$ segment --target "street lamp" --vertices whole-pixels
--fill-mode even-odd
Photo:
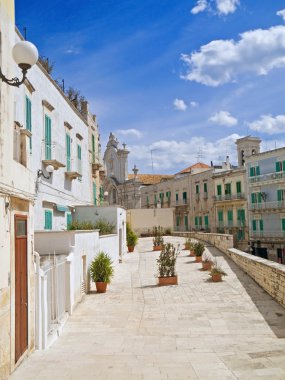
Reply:
[[[54,167],[52,165],[48,165],[46,168],[46,172],[50,175],[46,176],[43,171],[44,170],[39,169],[37,173],[37,177],[40,178],[42,176],[46,179],[50,179],[51,176],[54,170]]]
[[[2,71],[0,67],[0,77],[2,81],[12,86],[18,87],[25,81],[28,70],[38,61],[38,51],[35,45],[30,42],[26,41],[20,41],[14,45],[13,50],[12,48],[12,53],[14,60],[18,65],[22,71],[23,76],[20,81],[19,78],[15,77],[11,79],[6,78]]]

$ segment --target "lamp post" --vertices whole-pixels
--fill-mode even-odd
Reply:
[[[133,199],[134,197],[133,207],[136,208],[136,187],[135,183],[137,178],[137,175],[139,170],[136,166],[135,164],[134,167],[132,170],[134,174],[134,179],[133,183],[134,189]]]
[[[18,65],[22,71],[23,76],[21,80],[16,77],[9,79],[3,74],[0,67],[0,76],[1,80],[11,86],[19,87],[25,81],[27,74],[28,70],[38,61],[38,51],[36,47],[31,42],[25,41],[21,41],[16,43],[12,49],[12,53],[14,60]]]

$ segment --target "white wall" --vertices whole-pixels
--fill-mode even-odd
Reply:
[[[164,229],[169,228],[173,231],[173,216],[174,208],[155,208],[153,209],[135,209],[127,210],[127,220],[130,224],[132,228],[137,234],[146,233],[149,231],[151,232],[153,227],[160,226],[164,228]]]

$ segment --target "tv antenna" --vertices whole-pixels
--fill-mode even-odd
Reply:
[[[199,149],[197,153],[197,157],[196,155],[197,162],[200,162],[203,157],[204,159],[204,154],[200,146]]]
[[[152,174],[154,174],[153,159],[153,152],[159,150],[157,149],[152,149],[150,150],[151,158],[152,172]]]

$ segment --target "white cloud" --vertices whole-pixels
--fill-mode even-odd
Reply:
[[[142,133],[139,130],[135,129],[118,129],[120,130],[115,131],[119,134],[123,136],[134,136],[138,138],[141,138],[142,137]]]
[[[285,22],[285,9],[281,10],[276,13],[278,16],[282,17],[282,18]]]
[[[223,14],[226,15],[232,13],[233,13],[236,11],[237,7],[239,4],[239,0],[216,0],[216,4],[217,8],[219,14]]]
[[[176,98],[173,102],[174,108],[177,110],[181,111],[185,111],[187,108],[187,106],[184,100]]]
[[[190,104],[191,107],[193,108],[197,108],[199,105],[199,103],[195,101],[191,101]]]
[[[210,86],[217,86],[231,82],[235,82],[240,75],[245,74],[267,75],[272,69],[285,67],[285,26],[275,26],[268,29],[258,29],[241,33],[239,41],[229,40],[214,40],[207,44],[202,46],[198,52],[194,52],[190,55],[182,54],[181,58],[188,67],[188,72],[181,78],[191,81],[195,81]]]
[[[208,6],[208,4],[206,0],[198,0],[195,6],[191,9],[191,13],[193,14],[197,14],[206,10]]]
[[[224,160],[229,154],[231,163],[236,163],[236,149],[235,140],[241,137],[237,134],[231,134],[230,136],[214,141],[208,141],[203,137],[194,137],[187,141],[165,140],[160,140],[148,145],[138,145],[129,147],[131,154],[130,158],[136,163],[138,167],[146,167],[148,164],[149,170],[146,169],[139,172],[151,172],[151,155],[150,151],[153,150],[152,156],[155,173],[164,172],[174,173],[197,162],[197,155],[200,150],[205,155],[198,160],[210,165],[211,160],[215,163],[220,163],[221,159]]]
[[[209,121],[218,125],[227,126],[233,126],[237,125],[238,121],[235,117],[234,117],[227,111],[220,111],[216,113],[211,117],[210,116]]]
[[[267,115],[262,115],[259,120],[256,120],[252,122],[248,123],[247,123],[250,129],[256,131],[272,135],[273,134],[285,133],[285,115],[278,115],[275,117],[269,114]]]

